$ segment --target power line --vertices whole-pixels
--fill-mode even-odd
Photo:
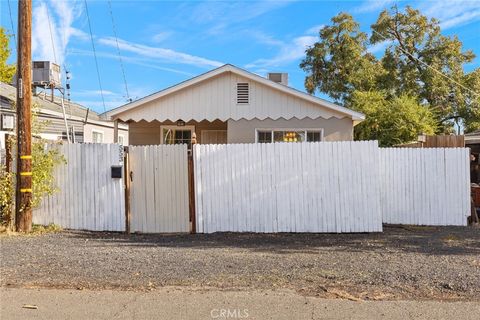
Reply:
[[[396,47],[404,53],[413,59],[417,61],[423,65],[427,67],[433,71],[454,83],[466,90],[477,96],[480,96],[480,93],[476,92],[469,88],[447,75],[431,66],[413,55],[409,52],[397,45]],[[374,30],[371,30],[375,33],[384,39],[384,40],[389,41],[389,40],[393,43],[394,41],[387,38],[385,36]]]
[[[119,58],[121,69],[123,76],[123,77],[125,88],[127,99],[130,100],[130,98],[128,88],[125,71],[119,46],[119,44],[116,29],[111,2],[112,1],[108,0],[109,9],[112,22],[112,26],[114,35],[116,41],[117,51]]]
[[[45,4],[47,15],[48,22],[49,26],[50,37],[53,51],[54,59],[54,61],[57,65],[58,63],[56,53],[55,45],[54,40],[52,29],[51,20],[49,11],[48,6],[49,5]]]
[[[97,74],[102,100],[104,111],[105,112],[106,112],[106,108],[105,103],[103,92],[100,75],[97,58],[94,42],[90,19],[88,9],[87,1],[85,0],[84,1],[85,6],[88,22],[90,35],[92,46],[95,61]]]
[[[9,14],[10,18],[11,28],[13,35],[15,46],[14,45],[16,53],[17,51],[17,43],[15,31],[14,26],[12,15],[11,4],[10,5],[10,0],[8,0],[8,4]]]

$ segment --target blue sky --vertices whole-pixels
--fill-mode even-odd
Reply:
[[[470,49],[480,56],[480,1],[394,1],[390,0],[370,1],[259,1],[233,2],[229,1],[141,1],[111,0],[119,45],[131,98],[136,99],[202,73],[226,63],[230,63],[262,75],[268,72],[288,72],[290,85],[304,91],[303,81],[305,74],[299,67],[305,47],[315,42],[319,29],[330,22],[330,18],[342,11],[351,13],[366,32],[378,16],[379,12],[395,3],[400,7],[410,5],[427,15],[439,19],[445,34],[458,36],[466,49]],[[100,112],[104,112],[93,54],[84,1],[49,1],[33,0],[33,58],[39,60],[55,60],[71,71],[71,96],[73,100]],[[102,0],[88,1],[88,8],[106,106],[107,110],[126,103],[126,95],[108,3]],[[11,32],[11,25],[8,3],[11,7],[14,29],[17,24],[17,0],[1,0],[1,25]],[[467,70],[480,67],[479,57],[466,66]],[[371,48],[372,52],[381,53],[385,44]],[[11,42],[12,54],[10,62],[15,61],[16,50]],[[52,27],[53,46],[49,31]]]

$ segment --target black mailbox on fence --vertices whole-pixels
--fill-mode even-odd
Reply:
[[[112,165],[111,168],[111,178],[122,178],[122,172],[123,166],[121,165]]]

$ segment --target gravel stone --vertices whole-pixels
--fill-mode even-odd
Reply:
[[[480,301],[480,230],[469,227],[406,227],[386,226],[383,233],[357,234],[274,234],[233,233],[162,235],[80,232],[68,231],[34,236],[0,236],[0,285],[6,287],[31,287],[87,289],[151,290],[166,286],[186,286],[206,290],[211,287],[229,290],[270,289],[292,289],[304,295],[372,300],[420,299],[464,300]]]

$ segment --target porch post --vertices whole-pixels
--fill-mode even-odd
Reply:
[[[117,143],[118,143],[118,127],[119,121],[120,120],[116,119],[114,121],[114,141],[112,142]]]

